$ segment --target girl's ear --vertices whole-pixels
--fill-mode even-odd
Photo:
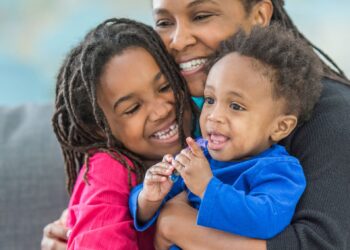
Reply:
[[[252,10],[251,17],[252,23],[253,25],[257,25],[266,26],[270,24],[271,19],[273,12],[273,5],[271,1],[272,0],[262,0],[255,4]]]
[[[298,119],[297,118],[295,115],[281,115],[276,119],[274,124],[270,135],[270,139],[275,143],[276,143],[289,135],[293,130],[296,127]]]

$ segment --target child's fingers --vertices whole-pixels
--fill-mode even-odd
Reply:
[[[169,163],[161,162],[151,167],[147,172],[155,175],[159,175],[168,176],[172,173],[173,169],[173,165],[172,167]]]
[[[163,182],[168,180],[168,177],[164,176],[165,175],[160,175],[152,173],[153,172],[148,172],[145,177],[144,182],[144,184],[149,185],[149,184],[153,184]]]
[[[193,155],[194,154],[196,156],[202,156],[203,154],[202,150],[198,144],[197,146],[197,144],[191,137],[187,137],[186,140],[187,143]]]
[[[181,151],[175,158],[177,160],[180,155],[181,155],[188,158],[189,162],[193,156],[193,155],[190,148],[186,147],[188,148],[186,148],[182,150]]]
[[[182,153],[178,154],[175,158],[175,162],[177,162],[181,164],[181,165],[185,167],[189,165],[191,160],[190,159],[188,155],[185,154],[187,153]],[[191,154],[190,152],[189,154]]]
[[[167,155],[164,155],[162,162],[165,162],[171,164],[171,162],[173,158],[174,157],[170,154],[165,154]]]
[[[182,170],[186,167],[185,166],[181,164],[181,163],[174,159],[172,161],[172,165],[178,172],[179,173],[181,174]]]

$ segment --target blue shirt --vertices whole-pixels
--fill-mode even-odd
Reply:
[[[188,193],[188,200],[192,206],[198,209],[197,224],[235,234],[253,238],[268,239],[273,237],[280,232],[289,224],[294,213],[295,207],[305,188],[306,182],[302,168],[298,160],[287,153],[284,147],[276,144],[258,155],[245,160],[240,161],[222,162],[212,159],[206,149],[204,152],[209,161],[214,176],[212,178],[208,184],[202,199],[190,192],[186,187],[182,178],[175,182],[171,190],[164,200],[163,203],[170,199],[185,189]],[[140,231],[144,230],[154,223],[160,211],[158,211],[152,219],[143,225],[138,224],[136,217],[137,205],[137,198],[142,188],[142,183],[132,190],[129,201],[129,206],[134,220],[135,228]]]

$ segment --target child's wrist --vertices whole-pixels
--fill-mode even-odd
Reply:
[[[204,181],[202,190],[200,192],[199,196],[202,200],[203,199],[205,192],[209,184],[209,183],[211,180],[213,176],[210,176],[209,178]]]
[[[145,189],[142,189],[139,194],[138,199],[139,204],[141,202],[145,204],[145,203],[150,204],[154,204],[159,203],[163,200],[162,199],[156,200],[153,199],[148,195],[147,194],[144,190]]]

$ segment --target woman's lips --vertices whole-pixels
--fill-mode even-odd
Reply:
[[[181,70],[181,74],[184,76],[189,76],[198,72],[202,70],[204,67],[207,60],[206,58],[197,58],[199,59],[195,59],[189,60],[185,62],[179,63],[179,66]]]

